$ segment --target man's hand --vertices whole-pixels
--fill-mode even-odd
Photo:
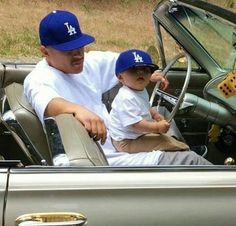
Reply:
[[[90,136],[94,138],[96,141],[101,140],[101,144],[104,144],[106,140],[107,136],[107,131],[104,122],[99,116],[80,105],[76,104],[73,103],[58,97],[51,100],[47,106],[46,110],[45,111],[45,116],[47,117],[54,116],[65,113],[73,114],[76,119],[80,121],[88,132]]]
[[[73,113],[74,117],[82,123],[87,131],[88,131],[89,135],[94,138],[95,141],[101,140],[101,144],[104,144],[106,140],[107,136],[107,132],[106,127],[103,120],[98,116],[94,113],[86,109],[86,108],[81,107],[75,112]]]
[[[162,90],[166,90],[169,85],[169,83],[166,77],[163,77],[162,73],[158,71],[155,71],[152,75],[150,79],[152,82],[160,82],[160,84],[159,88]]]

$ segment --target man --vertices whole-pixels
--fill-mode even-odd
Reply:
[[[92,51],[84,54],[84,47],[96,40],[92,36],[82,33],[78,20],[75,15],[69,12],[57,10],[50,13],[40,21],[39,33],[41,44],[40,50],[45,58],[37,64],[35,69],[27,76],[24,82],[24,90],[25,94],[43,124],[45,117],[55,116],[64,113],[73,114],[75,118],[81,122],[92,137],[97,140],[100,140],[108,161],[110,165],[118,165],[122,166],[133,165],[156,165],[160,163],[158,158],[162,158],[162,164],[202,164],[210,164],[209,162],[194,153],[188,152],[183,158],[178,154],[173,158],[169,156],[166,159],[161,151],[157,151],[148,153],[142,153],[133,154],[116,152],[111,143],[110,138],[107,138],[107,133],[106,126],[108,117],[108,113],[105,106],[102,102],[102,94],[116,85],[118,81],[115,75],[115,63],[119,53]],[[175,160],[177,159],[184,159],[190,160],[181,162]]]

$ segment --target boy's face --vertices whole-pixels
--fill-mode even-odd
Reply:
[[[84,48],[82,48],[70,51],[65,52],[59,51],[55,49],[49,47],[41,46],[41,51],[46,58],[48,62],[49,65],[65,73],[71,73],[73,74],[82,72],[83,68],[84,58]]]
[[[152,73],[150,68],[145,66],[139,66],[141,67],[136,67],[125,71],[119,74],[118,77],[118,78],[123,85],[125,85],[130,88],[136,90],[141,91],[149,84],[150,78]]]

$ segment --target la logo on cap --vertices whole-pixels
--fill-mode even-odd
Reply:
[[[75,29],[71,24],[70,26],[68,22],[65,22],[64,24],[67,28],[68,32],[70,36],[76,34],[77,33]]]
[[[136,52],[132,52],[134,56],[134,60],[136,63],[141,62],[143,62],[143,58],[138,54]]]

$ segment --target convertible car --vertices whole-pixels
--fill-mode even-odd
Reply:
[[[165,226],[180,225],[204,225],[209,226],[236,225],[236,169],[235,165],[236,149],[236,13],[199,0],[162,0],[153,11],[153,18],[155,29],[156,45],[147,49],[168,78],[170,84],[166,93],[158,89],[158,84],[149,84],[150,101],[152,105],[165,105],[171,112],[169,120],[174,118],[184,138],[189,145],[204,145],[208,147],[207,159],[212,162],[213,166],[193,166],[113,167],[109,166],[101,147],[89,137],[83,126],[70,115],[61,115],[45,120],[45,129],[43,129],[34,111],[24,96],[22,86],[25,77],[35,66],[35,64],[0,62],[0,83],[1,109],[0,132],[0,226],[21,225],[61,225],[122,226],[161,225]],[[66,151],[72,165],[68,167],[56,167],[52,165],[50,153],[58,149]],[[103,100],[108,109],[119,87],[104,93]]]

